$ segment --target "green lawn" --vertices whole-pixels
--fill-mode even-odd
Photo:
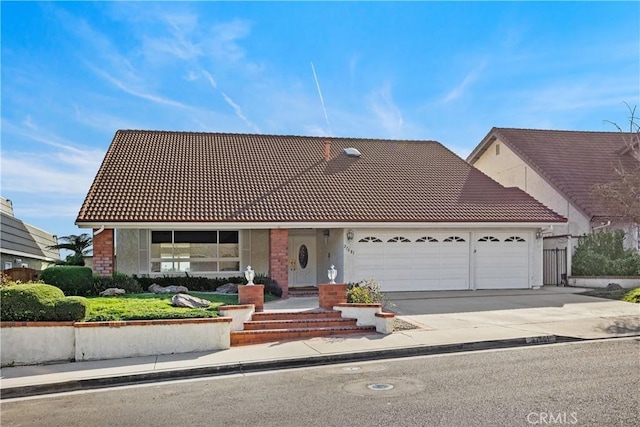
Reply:
[[[218,307],[224,305],[238,305],[237,295],[227,295],[192,292],[190,295],[211,301],[211,306],[207,308],[187,308],[175,307],[171,305],[172,294],[137,294],[109,297],[88,297],[89,305],[85,321],[151,320],[156,319],[209,318],[218,316]],[[265,302],[278,299],[269,294],[265,296]]]
[[[609,299],[618,300],[634,303],[640,303],[640,288],[634,288],[632,289],[628,289],[614,290],[612,291],[604,289],[594,289],[580,294],[583,295]]]

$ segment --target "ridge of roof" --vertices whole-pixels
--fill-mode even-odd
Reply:
[[[79,212],[76,223],[117,222],[350,222],[385,221],[394,222],[563,222],[567,220],[525,193],[516,193],[505,188],[470,165],[442,144],[434,141],[294,136],[176,131],[118,130],[115,135]],[[352,158],[342,155],[342,149],[353,146],[363,153],[362,157]],[[330,160],[325,160],[323,142],[331,139]]]

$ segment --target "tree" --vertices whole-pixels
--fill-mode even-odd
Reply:
[[[629,156],[633,161],[624,163],[622,158],[612,165],[616,179],[610,182],[596,185],[593,192],[598,196],[622,218],[640,224],[640,116],[636,116],[636,107],[632,107],[625,103],[631,115],[629,119],[629,132],[624,132],[622,128],[613,122],[609,122],[619,130],[625,147],[621,153],[622,156]]]
[[[65,261],[58,262],[58,264],[69,265],[85,265],[84,256],[90,254],[93,241],[92,243],[92,236],[86,233],[79,235],[73,235],[63,236],[59,238],[59,243],[48,247],[51,249],[64,250],[75,252],[67,256]]]

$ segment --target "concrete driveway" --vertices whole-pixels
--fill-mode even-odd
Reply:
[[[640,335],[640,305],[579,295],[586,289],[563,287],[544,287],[537,290],[492,290],[470,291],[416,292],[401,292],[385,293],[386,299],[390,302],[384,310],[394,312],[400,318],[425,330],[436,330],[453,332],[457,330],[478,331],[488,328],[503,328],[581,338],[603,338],[608,337]]]

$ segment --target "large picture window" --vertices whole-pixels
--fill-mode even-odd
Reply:
[[[240,272],[239,231],[151,231],[151,237],[150,253],[151,273],[158,273],[193,272],[198,273],[225,272]]]

